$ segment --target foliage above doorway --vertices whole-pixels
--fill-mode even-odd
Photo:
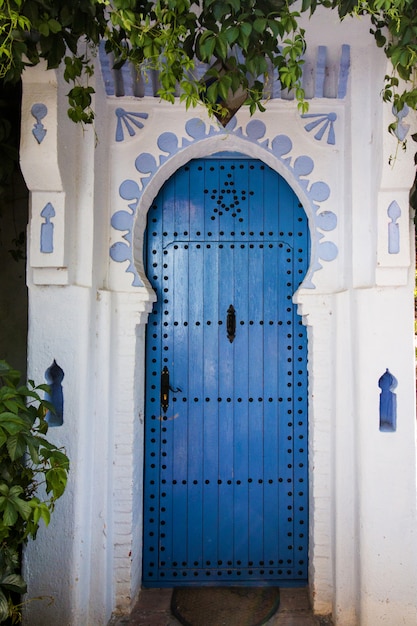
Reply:
[[[251,111],[262,110],[262,80],[272,69],[276,69],[283,89],[293,90],[302,112],[307,108],[301,83],[303,56],[306,46],[304,29],[298,23],[302,13],[313,13],[319,6],[338,11],[341,20],[350,15],[370,15],[375,43],[384,49],[393,66],[393,71],[387,76],[383,96],[401,110],[405,104],[414,109],[417,105],[417,89],[414,83],[417,59],[417,13],[414,0],[251,0],[69,0],[63,3],[58,0],[0,0],[0,77],[6,81],[18,81],[26,67],[45,59],[49,68],[56,68],[63,61],[65,78],[72,86],[68,93],[70,118],[90,124],[95,116],[91,108],[93,88],[87,84],[92,71],[91,53],[104,38],[107,51],[113,53],[115,66],[119,67],[128,61],[143,69],[159,68],[160,72],[160,97],[172,102],[179,86],[180,98],[189,107],[201,102],[211,111],[223,115],[228,95],[244,89],[245,101]],[[195,73],[196,61],[211,63],[211,68],[203,79]],[[403,91],[399,90],[400,78],[408,84]]]
[[[377,46],[383,48],[393,67],[381,87],[383,99],[392,103],[398,113],[406,106],[417,110],[416,68],[417,64],[417,12],[414,0],[93,0],[0,0],[0,86],[19,82],[26,67],[45,61],[49,70],[63,64],[65,80],[69,83],[68,100],[68,116],[75,121],[90,125],[94,120],[93,100],[94,88],[88,83],[93,71],[92,58],[103,40],[107,51],[113,56],[115,69],[130,61],[141,73],[158,68],[160,84],[159,97],[172,102],[177,94],[187,108],[201,103],[224,123],[242,103],[248,106],[251,113],[264,110],[263,83],[273,72],[278,76],[282,88],[293,93],[302,114],[308,109],[302,84],[303,56],[306,48],[305,31],[300,25],[300,16],[313,14],[319,7],[337,11],[341,20],[368,14],[372,25],[371,30]],[[16,145],[8,115],[7,99],[0,95],[0,143],[4,157],[0,166],[0,193],[8,178],[12,162],[16,160],[16,150],[10,150],[9,145]],[[197,70],[200,62],[210,66],[203,77]],[[389,129],[394,134],[400,121],[395,118]]]

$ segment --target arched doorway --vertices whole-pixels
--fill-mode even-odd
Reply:
[[[308,579],[307,342],[305,330],[291,298],[307,272],[310,257],[309,228],[303,208],[285,180],[263,162],[234,154],[193,160],[180,168],[165,184],[149,210],[145,262],[148,277],[158,297],[148,323],[146,347],[146,425],[144,497],[144,557],[143,582],[145,586],[169,586],[191,584],[301,584]]]

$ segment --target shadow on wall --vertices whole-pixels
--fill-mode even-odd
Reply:
[[[18,167],[18,149],[20,138],[21,85],[13,86],[5,85],[0,82],[0,123],[1,127],[0,148],[1,159],[0,168],[0,359],[4,359],[25,375],[27,367],[27,328],[28,300],[25,276],[26,270],[26,230],[28,219],[28,191],[22,175]],[[10,143],[15,153],[10,152]]]
[[[0,358],[5,360],[25,375],[27,367],[27,332],[28,298],[25,276],[26,268],[26,228],[28,217],[28,192],[20,171],[14,173],[10,186],[0,199]]]

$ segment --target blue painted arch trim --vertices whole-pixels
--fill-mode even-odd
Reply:
[[[185,122],[185,135],[181,138],[171,132],[163,132],[157,139],[159,154],[157,158],[149,152],[140,153],[134,162],[139,175],[139,180],[125,179],[119,186],[119,195],[127,204],[127,208],[116,212],[111,219],[112,228],[122,233],[122,240],[113,244],[110,249],[110,257],[117,262],[127,262],[126,271],[133,275],[132,286],[143,287],[147,282],[142,259],[142,244],[147,211],[165,181],[180,167],[193,158],[208,156],[222,149],[218,139],[227,139],[223,150],[240,152],[261,160],[281,175],[290,185],[302,203],[309,220],[311,239],[311,256],[309,269],[302,285],[303,288],[315,288],[312,281],[314,273],[322,268],[321,261],[333,261],[338,253],[337,245],[330,240],[321,241],[327,232],[334,230],[337,225],[337,217],[332,211],[321,210],[321,204],[327,200],[330,194],[330,186],[324,181],[311,182],[310,177],[314,169],[314,161],[310,156],[302,155],[295,158],[291,155],[293,144],[288,135],[280,134],[270,139],[266,138],[266,125],[260,120],[251,120],[244,126],[239,126],[234,117],[225,129],[208,124],[197,117]]]

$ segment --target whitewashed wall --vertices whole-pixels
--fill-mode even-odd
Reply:
[[[335,14],[321,13],[306,25],[309,47],[328,46],[328,81],[337,81],[341,44],[350,45],[350,74],[346,96],[311,99],[309,114],[324,117],[301,118],[293,101],[279,98],[268,103],[267,112],[252,119],[242,110],[225,131],[201,110],[189,111],[149,98],[107,97],[98,72],[96,79],[96,130],[76,128],[66,117],[65,94],[69,88],[40,67],[25,72],[21,156],[23,173],[31,193],[28,275],[29,297],[29,375],[40,382],[54,358],[64,371],[64,425],[50,430],[51,438],[66,446],[72,463],[68,490],[58,505],[49,529],[26,549],[24,570],[29,583],[29,597],[52,596],[53,604],[36,599],[25,608],[25,621],[32,626],[105,625],[113,612],[128,612],[140,589],[141,573],[144,345],[145,324],[154,296],[142,271],[141,250],[147,209],[161,186],[178,167],[190,159],[223,150],[236,150],[263,160],[288,180],[309,215],[312,243],[312,260],[309,274],[295,298],[308,329],[309,358],[310,480],[310,591],[316,613],[332,613],[338,626],[375,626],[379,624],[415,626],[417,617],[417,544],[413,314],[414,261],[407,194],[414,177],[412,150],[399,153],[394,167],[388,166],[389,155],[396,152],[396,141],[385,131],[392,111],[381,103],[379,94],[386,69],[384,54],[376,49],[365,20],[339,22]],[[379,432],[379,379],[388,367],[397,380],[397,432]],[[123,120],[130,120],[140,121],[130,134]],[[399,238],[388,237],[389,229],[399,231]],[[410,114],[402,123],[415,123]],[[326,125],[322,137],[314,137]]]

